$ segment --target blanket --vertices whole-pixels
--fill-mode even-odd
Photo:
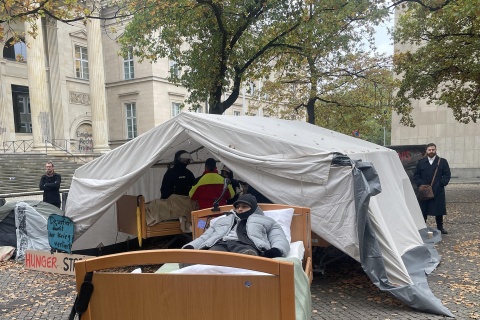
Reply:
[[[174,220],[184,217],[187,222],[191,224],[191,211],[197,210],[197,202],[192,200],[187,196],[177,195],[173,194],[167,199],[156,199],[152,201],[145,204],[145,208],[146,224],[150,226],[154,225],[163,221]]]

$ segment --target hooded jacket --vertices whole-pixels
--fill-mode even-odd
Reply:
[[[285,235],[281,227],[276,221],[269,217],[266,217],[261,209],[258,206],[254,213],[249,216],[246,223],[246,230],[247,236],[259,251],[263,252],[272,248],[278,248],[282,253],[282,258],[288,255],[290,247]],[[194,247],[194,249],[208,249],[228,234],[234,225],[235,221],[235,214],[231,213],[228,213],[216,220],[214,225],[207,229],[205,233],[198,238],[187,244]]]
[[[175,194],[181,195],[188,196],[189,192],[191,188],[195,182],[195,178],[192,172],[188,169],[186,164],[180,162],[176,162],[172,168],[168,169],[163,178],[161,188],[161,199],[167,199],[170,195]]]

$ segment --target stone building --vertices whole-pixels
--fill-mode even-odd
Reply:
[[[155,63],[145,62],[141,63],[134,57],[124,58],[118,55],[119,46],[116,40],[118,33],[110,33],[108,23],[100,20],[90,20],[66,24],[50,19],[37,19],[38,33],[35,39],[28,35],[29,24],[17,24],[12,28],[26,34],[24,41],[13,45],[8,37],[1,44],[3,49],[0,58],[0,146],[7,152],[27,150],[42,152],[46,149],[65,149],[73,153],[104,153],[166,121],[188,108],[179,108],[186,98],[187,90],[171,83],[167,80],[171,72],[180,72],[173,61],[161,58]],[[235,104],[227,110],[225,114],[242,115],[247,113],[250,95],[244,91]]]
[[[426,144],[432,142],[437,145],[437,152],[440,157],[445,157],[448,161],[452,171],[452,178],[480,180],[480,123],[475,123],[463,124],[456,121],[451,110],[445,106],[438,106],[434,104],[427,104],[425,100],[415,100],[411,102],[413,108],[412,117],[416,126],[412,128],[399,124],[400,116],[393,112],[391,130],[391,145],[409,145]],[[397,43],[393,45],[395,51],[415,50],[414,47],[403,45]],[[396,11],[396,16],[400,13]]]

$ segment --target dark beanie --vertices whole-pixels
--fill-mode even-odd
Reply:
[[[242,194],[244,195],[240,195],[233,205],[235,209],[240,203],[243,203],[249,205],[254,212],[257,208],[257,202],[256,197],[250,194]]]

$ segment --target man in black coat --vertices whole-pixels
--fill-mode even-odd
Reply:
[[[60,190],[61,179],[61,175],[54,172],[54,166],[52,162],[46,162],[46,174],[42,176],[39,185],[40,190],[43,190],[43,201],[51,204],[60,208],[61,202],[59,188]]]
[[[420,207],[425,221],[427,220],[427,216],[430,215],[435,216],[436,220],[437,228],[443,234],[448,234],[443,225],[443,216],[447,214],[446,211],[445,186],[449,183],[451,176],[451,172],[447,160],[436,155],[436,145],[432,143],[427,145],[426,153],[426,157],[418,161],[414,175],[414,180],[417,186],[424,185],[430,185],[435,175],[435,179],[432,188],[434,194],[434,198],[427,200],[419,200]]]
[[[195,183],[195,178],[192,172],[187,169],[188,164],[192,161],[192,157],[186,150],[180,150],[175,153],[174,163],[173,167],[169,168],[165,174],[162,181],[161,190],[161,199],[166,199],[173,194],[188,196],[190,190]]]

